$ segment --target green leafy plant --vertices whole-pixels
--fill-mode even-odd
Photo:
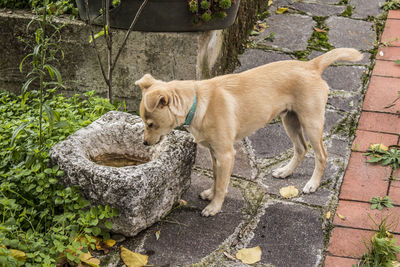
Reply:
[[[193,22],[196,24],[211,21],[209,20],[220,18],[225,18],[227,15],[226,10],[236,3],[236,0],[189,0],[188,3],[190,12],[194,14]]]
[[[394,169],[395,169],[399,168],[400,164],[400,151],[399,146],[395,145],[390,145],[392,146],[387,147],[380,145],[373,145],[369,147],[368,151],[365,155],[371,157],[366,161],[369,163],[380,163],[384,166],[388,166],[389,165]]]
[[[400,9],[400,1],[398,0],[388,0],[390,1],[386,1],[382,8],[386,11],[391,10],[393,10]]]
[[[329,28],[326,25],[325,21],[326,17],[318,17],[316,16],[312,19],[317,22],[317,24],[314,28],[314,30],[311,37],[308,42],[308,47],[306,48],[319,51],[328,51],[334,48],[329,42],[328,35]]]
[[[71,0],[49,0],[46,5],[46,9],[51,11],[54,15],[71,14],[72,18],[78,15],[78,10],[75,1]],[[39,10],[43,10],[44,6],[44,1],[32,0],[0,0],[0,8],[18,8],[16,9],[29,8]]]
[[[351,5],[347,5],[345,10],[341,15],[344,17],[350,17],[352,16],[353,8]]]
[[[44,109],[50,117],[52,112],[51,110],[45,101],[44,96],[46,90],[51,89],[56,89],[63,87],[61,74],[60,73],[53,63],[57,62],[60,59],[56,56],[63,58],[63,52],[59,44],[61,38],[60,31],[63,26],[64,25],[58,26],[52,23],[52,13],[47,11],[48,0],[45,0],[43,4],[44,8],[40,20],[37,18],[32,19],[30,23],[28,24],[27,29],[29,31],[31,27],[35,27],[34,36],[35,43],[31,46],[30,42],[22,39],[20,40],[26,43],[28,47],[32,49],[32,52],[25,56],[22,60],[19,66],[21,73],[23,70],[24,63],[29,62],[30,64],[30,70],[27,76],[27,80],[22,87],[22,94],[24,95],[29,94],[28,90],[35,81],[39,83],[39,114],[38,118],[39,130],[39,141],[40,149],[42,148],[43,140],[42,135],[43,137],[42,126]],[[26,126],[24,123],[20,126]],[[22,130],[22,127],[17,130]]]
[[[369,242],[364,242],[365,245],[368,251],[362,257],[361,261],[356,265],[352,265],[355,267],[394,267],[398,266],[399,262],[397,260],[397,254],[400,253],[400,246],[396,245],[397,241],[393,236],[393,235],[390,231],[389,226],[387,221],[388,217],[384,218],[378,225],[370,216],[370,218],[374,223],[376,225],[377,229],[376,233],[372,236]]]
[[[64,174],[57,166],[51,166],[49,156],[51,147],[78,129],[89,124],[107,111],[116,109],[106,100],[94,97],[94,92],[88,92],[83,98],[78,95],[68,99],[54,93],[56,89],[62,87],[62,76],[54,64],[62,57],[62,51],[59,45],[61,27],[52,24],[52,12],[47,9],[48,0],[43,2],[44,8],[39,20],[35,19],[28,25],[28,29],[34,28],[33,45],[26,41],[27,47],[33,49],[21,62],[20,69],[29,62],[30,69],[20,97],[4,92],[0,92],[0,262],[0,266],[18,266],[24,265],[54,266],[64,261],[75,264],[80,262],[79,256],[93,247],[93,236],[103,235],[107,237],[107,231],[98,226],[101,221],[108,228],[112,228],[110,218],[117,215],[117,211],[107,206],[93,206],[81,196],[77,187],[66,187],[60,184],[58,179]]]
[[[384,206],[388,208],[392,208],[393,206],[393,201],[388,197],[390,196],[378,197],[380,196],[375,196],[369,201],[372,205],[371,204],[371,209],[375,209],[382,210]]]
[[[96,97],[93,92],[89,92],[82,96],[76,95],[70,98],[66,98],[61,95],[55,95],[54,90],[49,90],[42,96],[53,112],[43,114],[42,133],[42,147],[39,143],[40,138],[37,120],[39,113],[40,99],[38,91],[34,90],[27,94],[16,96],[7,92],[0,92],[0,245],[0,266],[20,266],[24,264],[28,266],[54,266],[61,261],[68,261],[75,264],[79,261],[79,255],[93,248],[93,236],[101,235],[107,238],[108,232],[98,226],[101,221],[106,227],[111,228],[112,224],[107,219],[117,215],[117,211],[107,206],[93,206],[81,196],[77,187],[66,187],[58,182],[63,173],[57,166],[50,166],[49,151],[52,146],[65,138],[80,128],[86,126],[106,112],[117,109],[105,99]],[[15,257],[15,250],[24,253],[24,257]]]

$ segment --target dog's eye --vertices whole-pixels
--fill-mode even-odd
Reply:
[[[153,127],[153,123],[149,123],[148,126],[148,128],[152,128]]]

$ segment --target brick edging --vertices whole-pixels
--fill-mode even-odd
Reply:
[[[398,113],[400,109],[400,100],[393,102],[397,97],[400,90],[400,65],[396,65],[394,61],[400,59],[400,10],[390,10],[382,37],[382,43],[391,44],[379,48],[376,58],[376,62],[365,97],[359,122],[352,147],[352,151],[340,191],[338,207],[333,219],[334,226],[329,243],[324,264],[325,267],[342,266],[350,266],[357,263],[360,258],[366,251],[364,244],[374,233],[374,225],[368,214],[378,222],[390,214],[390,219],[400,221],[400,181],[390,180],[391,176],[400,177],[400,170],[392,171],[391,167],[386,166],[367,164],[364,153],[371,143],[382,143],[386,145],[399,145],[400,123],[400,117]],[[374,196],[383,196],[388,194],[395,204],[395,208],[379,210],[371,210],[369,200]],[[400,245],[400,225],[394,228],[395,235]]]

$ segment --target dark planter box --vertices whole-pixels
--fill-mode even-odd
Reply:
[[[203,31],[227,28],[234,23],[239,6],[241,0],[237,0],[230,8],[226,10],[227,16],[223,19],[215,19],[208,22],[197,25],[193,24],[193,15],[189,10],[187,0],[149,0],[142,12],[133,30],[138,31],[171,32]],[[142,2],[141,0],[122,0],[119,6],[110,10],[110,25],[115,28],[128,29],[134,17]],[[94,23],[102,25],[103,16],[98,12],[102,7],[102,0],[89,0],[89,16]],[[85,0],[76,0],[80,16],[83,20],[87,20],[85,4]]]

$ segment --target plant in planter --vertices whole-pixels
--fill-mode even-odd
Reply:
[[[203,31],[227,28],[234,23],[239,6],[241,0],[149,0],[138,20],[133,30],[140,31],[169,32]],[[110,4],[110,26],[116,28],[128,29],[134,16],[143,2],[142,0],[120,0],[119,6]],[[101,13],[103,0],[89,0],[89,6],[90,14],[86,15],[85,0],[76,0],[79,12],[81,18],[85,20],[91,19],[96,24],[103,25],[104,18]]]
[[[234,4],[236,3],[236,0],[189,0],[189,10],[196,15],[195,16],[193,21],[195,24],[203,22],[207,22],[213,19],[224,19],[227,15],[226,10],[230,8]]]

